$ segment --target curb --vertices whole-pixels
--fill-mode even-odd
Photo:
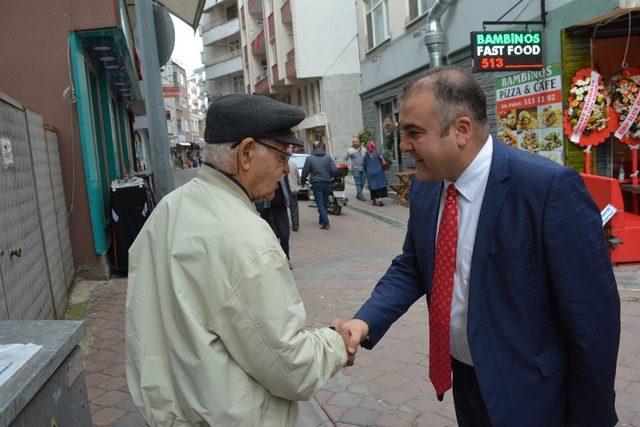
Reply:
[[[614,274],[618,288],[625,290],[633,290],[640,291],[640,275],[636,272],[616,272],[614,266]],[[406,230],[408,224],[403,221],[392,218],[390,218],[355,205],[347,205],[346,207],[359,213],[364,214],[378,220],[399,228]]]
[[[619,289],[640,291],[640,275],[636,272],[616,272],[614,266],[614,275]]]
[[[353,210],[359,213],[367,215],[375,219],[405,230],[407,229],[407,223],[403,221],[392,218],[373,212],[369,210],[355,205],[351,205],[347,204],[345,208]]]

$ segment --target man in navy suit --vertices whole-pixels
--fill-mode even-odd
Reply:
[[[489,135],[485,96],[477,83],[462,71],[449,67],[435,69],[406,89],[399,119],[403,134],[400,147],[415,159],[416,175],[411,192],[410,217],[403,250],[377,284],[371,296],[351,320],[339,324],[338,329],[348,340],[352,364],[358,344],[370,350],[414,302],[426,294],[429,311],[429,375],[439,399],[452,387],[457,419],[460,426],[613,426],[616,422],[614,384],[620,329],[620,303],[598,209],[589,196],[578,173],[536,155],[509,147]]]

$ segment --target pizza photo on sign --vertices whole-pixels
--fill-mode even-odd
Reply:
[[[517,135],[511,130],[507,129],[500,129],[498,132],[498,138],[503,142],[511,146],[512,146],[516,147],[518,143],[517,139]]]
[[[537,127],[542,128],[556,127],[560,125],[562,114],[562,106],[559,102],[555,104],[551,104],[538,107],[538,119],[539,123]]]
[[[537,126],[537,112],[536,108],[532,108],[524,110],[519,110],[517,117],[517,131],[525,131],[535,129]]]
[[[500,112],[500,116],[498,125],[501,129],[510,130],[514,131],[517,130],[517,115],[516,110],[509,110]]]
[[[538,152],[540,149],[538,142],[538,136],[536,132],[531,131],[529,132],[524,132],[520,135],[521,139],[520,148],[533,152]]]

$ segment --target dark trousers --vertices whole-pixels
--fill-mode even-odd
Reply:
[[[289,259],[289,243],[290,231],[288,213],[286,207],[271,207],[261,211],[261,217],[269,224],[280,243],[282,248],[288,259]]]
[[[319,213],[319,219],[320,223],[324,224],[329,225],[329,221],[327,209],[328,205],[328,197],[331,190],[331,184],[328,182],[314,182],[312,184],[315,202]]]
[[[296,232],[299,228],[299,221],[298,198],[298,193],[291,193],[290,204],[291,227]]]
[[[478,383],[474,368],[457,360],[452,357],[453,383],[453,391],[454,403],[457,421],[460,427],[491,427],[491,423]]]

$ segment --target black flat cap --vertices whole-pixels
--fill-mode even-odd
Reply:
[[[218,143],[237,142],[249,137],[256,138],[270,138],[286,144],[300,146],[304,145],[291,133],[291,128],[299,124],[305,117],[304,112],[298,108],[261,95],[231,94],[219,98],[213,101],[208,108],[204,136],[205,142],[213,144]]]

